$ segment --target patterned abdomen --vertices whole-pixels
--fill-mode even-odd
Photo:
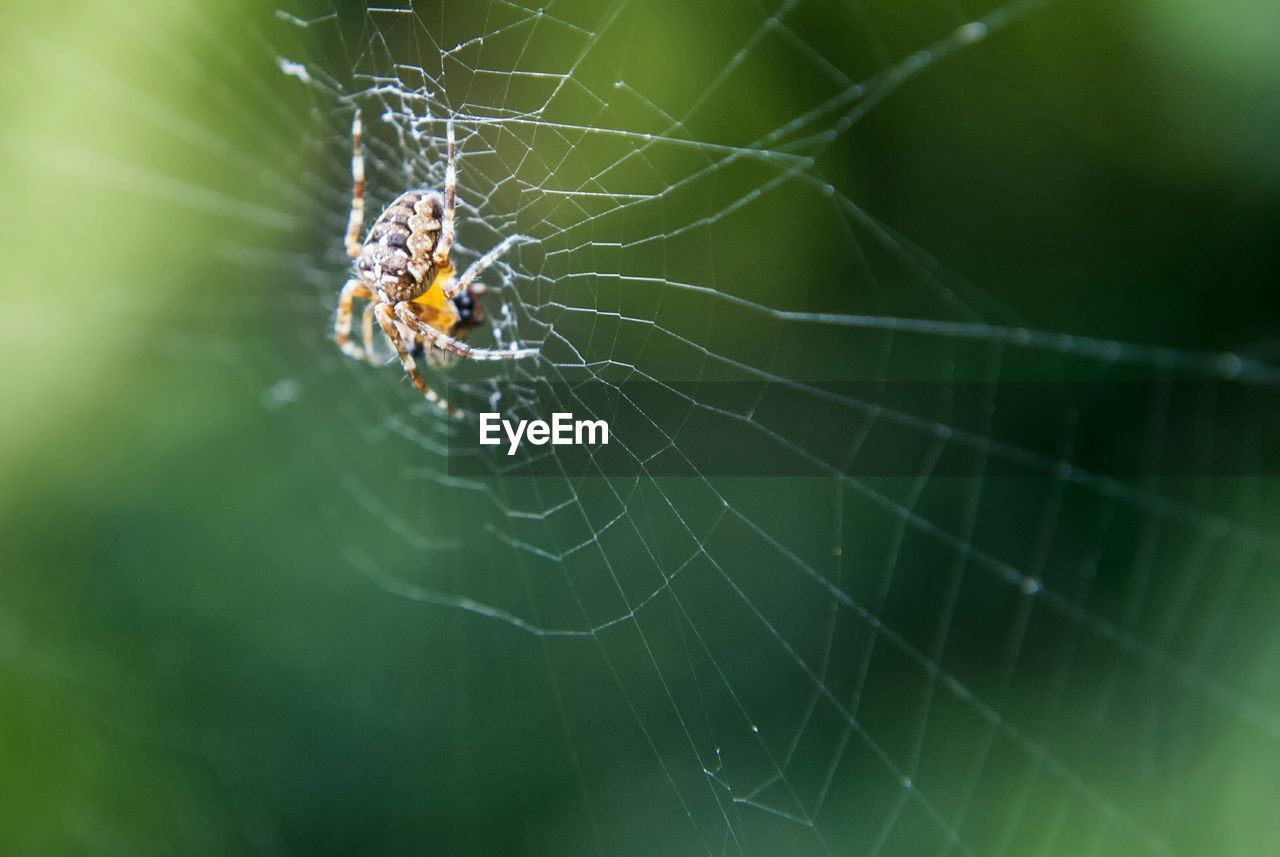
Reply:
[[[369,231],[356,263],[361,278],[376,288],[381,288],[392,302],[410,300],[422,294],[433,282],[438,269],[431,258],[440,235],[444,206],[442,195],[431,191],[415,190],[401,194],[380,215]]]

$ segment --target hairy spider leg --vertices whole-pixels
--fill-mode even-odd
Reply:
[[[444,208],[439,237],[433,255],[433,261],[437,267],[442,268],[447,266],[455,235],[455,220],[457,173],[455,151],[455,137],[452,117],[447,122],[447,158],[444,195]]]
[[[406,345],[388,303],[378,303],[375,311],[377,320],[383,331],[394,347],[402,365],[417,390],[427,399],[451,416],[460,419],[466,417],[463,412],[449,405],[447,401],[432,389],[423,377]]]
[[[365,198],[365,172],[362,141],[362,124],[358,110],[352,123],[352,162],[353,194],[346,234],[346,247],[349,257],[354,258],[359,257],[361,250],[360,235],[363,227]]]
[[[351,333],[354,301],[358,298],[372,299],[373,295],[365,282],[357,278],[351,278],[343,287],[340,294],[334,329],[335,341],[344,354],[359,359],[365,359],[370,340],[366,333],[364,350],[351,341]]]
[[[401,302],[395,305],[395,316],[410,327],[415,328],[424,336],[431,340],[436,347],[467,359],[485,361],[521,359],[537,355],[539,349],[531,348],[502,350],[473,348],[460,340],[422,321],[415,311],[411,302]]]
[[[377,303],[372,301],[366,304],[362,316],[362,335],[366,360],[370,365],[379,366],[389,358],[383,356],[380,361],[378,354],[377,343],[375,336],[375,322],[374,315]]]
[[[487,253],[472,263],[454,285],[444,289],[445,297],[452,299],[472,286],[473,281],[504,253],[517,243],[534,240],[526,236],[517,234],[508,237]]]

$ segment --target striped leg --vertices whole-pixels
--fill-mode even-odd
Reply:
[[[353,278],[347,282],[341,290],[334,329],[334,339],[344,354],[357,359],[366,359],[369,340],[367,334],[365,350],[351,341],[351,333],[353,317],[353,306],[356,298],[372,299],[372,294],[362,280]]]
[[[445,368],[454,364],[458,358],[454,353],[433,347],[433,340],[420,332],[421,325],[415,325],[411,328],[402,323],[401,326],[407,338],[413,340],[415,355],[422,355],[429,366],[436,368]],[[421,323],[437,330],[449,330],[455,328],[459,318],[447,304],[440,308],[415,302],[409,302],[410,308]],[[454,338],[462,339],[460,335]]]
[[[507,360],[527,358],[538,354],[539,350],[535,348],[501,350],[473,348],[460,340],[433,327],[419,318],[409,302],[402,302],[395,305],[395,317],[429,339],[436,347],[466,359],[479,360]]]
[[[415,387],[427,399],[447,413],[456,418],[465,418],[463,412],[450,406],[447,401],[428,386],[407,347],[388,304],[379,303],[375,310],[377,320],[381,328],[394,347],[405,370]]]
[[[382,365],[387,359],[385,355],[379,355],[375,333],[374,316],[378,302],[369,302],[364,309],[362,319],[362,335],[364,346],[364,359],[373,366]]]
[[[346,245],[348,254],[352,258],[358,257],[361,250],[360,235],[363,226],[364,212],[365,176],[362,142],[362,124],[358,110],[352,124],[352,162],[353,194],[346,235]]]
[[[482,257],[475,261],[456,282],[455,284],[445,289],[445,296],[452,299],[470,287],[477,276],[484,272],[495,260],[517,243],[534,240],[526,236],[517,234],[508,237]]]
[[[451,117],[447,122],[447,161],[444,194],[444,208],[439,237],[433,255],[433,262],[442,269],[447,266],[451,249],[454,241],[457,173],[455,155],[455,141],[453,124]]]

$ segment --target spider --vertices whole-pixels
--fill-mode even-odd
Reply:
[[[335,340],[345,355],[375,363],[374,320],[395,350],[404,369],[419,392],[444,411],[458,418],[464,415],[429,386],[416,365],[414,353],[440,354],[475,360],[511,360],[537,355],[537,348],[483,349],[470,347],[462,340],[485,317],[478,297],[485,289],[475,278],[518,242],[532,240],[522,235],[511,235],[475,262],[455,281],[450,252],[454,244],[457,170],[452,119],[447,122],[447,160],[444,193],[419,188],[401,193],[380,213],[363,242],[358,239],[363,225],[365,184],[361,121],[358,112],[352,126],[353,196],[345,238],[348,255],[355,260],[355,274],[341,289],[334,331]],[[354,300],[368,299],[363,316],[363,347],[351,340]],[[432,356],[429,363],[445,362]]]

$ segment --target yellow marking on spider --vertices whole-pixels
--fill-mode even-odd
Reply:
[[[417,297],[413,298],[413,302],[438,309],[444,309],[448,302],[444,295],[444,289],[452,279],[454,270],[450,264],[440,268],[427,290]]]

